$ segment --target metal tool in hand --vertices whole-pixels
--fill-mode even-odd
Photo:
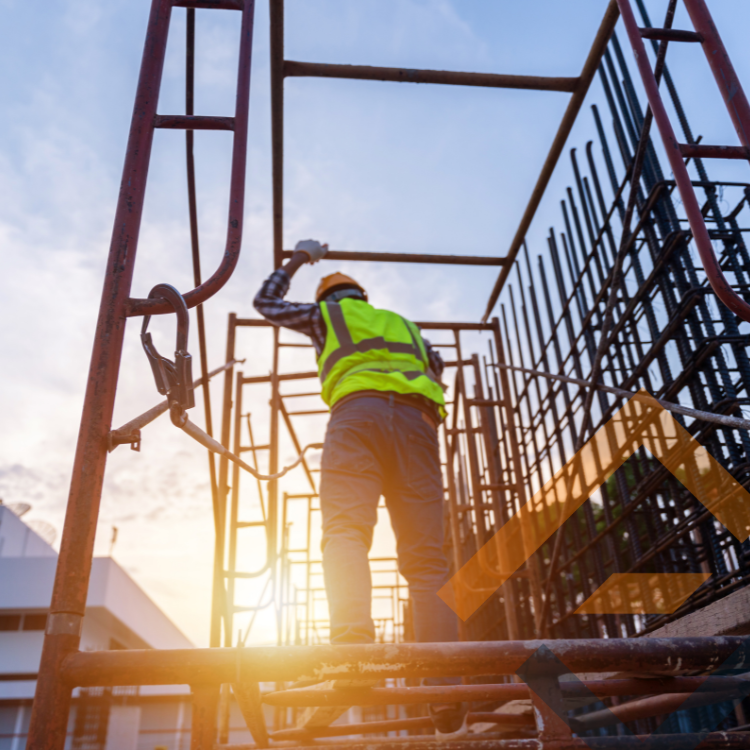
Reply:
[[[186,410],[195,406],[192,372],[192,359],[187,349],[189,326],[189,315],[187,306],[181,294],[170,284],[159,284],[150,291],[148,298],[153,299],[161,298],[168,302],[174,310],[177,318],[176,349],[174,362],[159,354],[153,342],[151,334],[147,332],[151,316],[144,316],[141,332],[141,341],[150,364],[159,393],[167,396],[172,422],[181,428],[187,420]]]

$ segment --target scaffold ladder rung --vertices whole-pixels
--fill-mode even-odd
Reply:
[[[694,32],[639,28],[629,0],[617,0],[618,4],[653,116],[659,130],[701,260],[711,287],[722,302],[744,321],[750,322],[750,305],[731,287],[722,270],[714,251],[704,217],[683,158],[715,158],[750,159],[750,106],[706,4],[705,0],[683,0],[695,30]],[[742,146],[717,146],[679,143],[660,94],[655,74],[649,62],[643,38],[661,39],[661,45],[671,41],[700,42]]]

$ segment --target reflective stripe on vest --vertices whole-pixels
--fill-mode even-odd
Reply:
[[[326,343],[318,359],[318,370],[323,386],[323,399],[330,407],[345,396],[358,391],[372,390],[389,391],[405,395],[418,395],[434,403],[439,413],[444,417],[444,404],[443,387],[430,370],[427,350],[416,326],[397,314],[386,310],[377,310],[364,301],[343,299],[340,303],[324,302],[320,305],[327,331]],[[354,338],[364,337],[355,343]]]
[[[412,369],[415,365],[411,362],[401,361],[393,361],[381,364],[370,362],[366,362],[353,367],[348,370],[339,378],[338,383],[340,383],[352,375],[362,372],[398,372],[409,380],[413,380],[421,376],[427,377],[434,382],[439,383],[430,373]]]
[[[344,319],[343,313],[338,303],[326,303],[331,323],[339,343],[339,348],[330,354],[324,364],[320,375],[321,379],[325,380],[333,366],[342,359],[355,353],[367,352],[373,350],[384,349],[395,354],[411,354],[427,364],[421,350],[418,345],[410,326],[404,321],[406,327],[410,334],[413,343],[409,344],[387,341],[381,336],[363,340],[355,344]]]

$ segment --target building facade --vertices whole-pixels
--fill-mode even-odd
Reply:
[[[0,750],[24,750],[57,561],[55,549],[21,517],[28,507],[0,505]],[[67,749],[80,750],[186,750],[190,743],[190,692],[187,686],[176,688],[123,687],[75,690],[68,730]],[[111,557],[94,558],[81,641],[81,650],[193,648],[192,644],[148,596]]]

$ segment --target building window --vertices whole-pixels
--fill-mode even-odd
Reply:
[[[47,614],[26,614],[24,616],[22,629],[25,631],[45,631],[47,619]]]
[[[80,695],[74,703],[76,709],[73,729],[72,746],[73,750],[104,750],[106,744],[109,715],[109,711],[112,701],[112,688],[90,688],[80,690]]]
[[[15,614],[9,615],[0,615],[0,631],[16,631],[21,629],[21,614]]]
[[[46,629],[47,613],[32,613],[22,614],[18,614],[0,614],[0,631],[43,631]]]

